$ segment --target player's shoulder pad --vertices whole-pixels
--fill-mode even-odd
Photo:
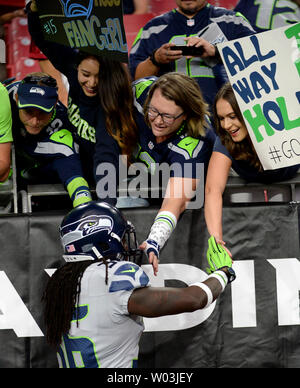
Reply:
[[[124,290],[128,291],[149,285],[149,279],[147,275],[140,266],[139,266],[131,262],[120,261],[113,267],[110,269],[112,270],[109,275],[109,292],[115,292]]]
[[[145,98],[146,96],[150,87],[157,79],[157,77],[153,76],[151,77],[147,77],[139,79],[133,82],[132,85],[135,99],[140,99],[143,94],[145,94]]]
[[[66,145],[71,148],[73,148],[73,137],[72,133],[69,130],[65,129],[61,129],[51,134],[50,138],[52,141]]]

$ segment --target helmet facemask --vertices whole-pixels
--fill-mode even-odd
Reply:
[[[133,225],[130,221],[127,221],[128,226],[127,226],[124,237],[123,238],[123,244],[124,250],[123,255],[124,253],[124,258],[139,265],[141,265],[142,260],[143,252],[140,248],[139,250],[139,245],[137,241],[135,229]]]

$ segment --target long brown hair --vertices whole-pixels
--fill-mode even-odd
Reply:
[[[255,167],[258,171],[262,171],[263,169],[249,135],[241,142],[234,142],[231,137],[229,133],[223,129],[220,123],[217,112],[216,105],[219,100],[222,99],[226,100],[231,106],[235,114],[240,122],[245,125],[244,119],[240,110],[233,90],[230,83],[226,83],[221,87],[216,95],[215,100],[213,106],[213,112],[215,128],[217,133],[220,138],[222,143],[227,149],[231,156],[236,160],[249,161],[252,166]]]
[[[128,69],[126,65],[120,62],[113,60],[102,59],[100,64],[99,81],[99,92],[101,104],[106,114],[106,125],[109,132],[117,141],[121,149],[123,155],[127,155],[131,159],[132,153],[137,143],[138,129],[134,117],[134,105],[133,94]]]
[[[182,108],[187,117],[185,127],[189,136],[196,138],[200,135],[205,136],[205,129],[208,125],[206,119],[209,115],[208,106],[205,102],[200,89],[196,81],[192,78],[181,73],[171,72],[162,76],[152,85],[150,89],[144,105],[144,117],[145,121],[150,128],[151,125],[148,116],[148,107],[151,100],[156,89],[159,89],[164,97],[169,100],[174,101],[174,103]]]
[[[130,77],[127,65],[116,60],[112,60],[104,57],[85,54],[81,53],[78,58],[77,65],[86,58],[91,57],[96,59],[99,63],[99,94],[100,102],[105,114],[106,126],[108,132],[118,143],[122,154],[128,156],[128,161],[132,161],[132,153],[137,144],[138,132],[137,126],[134,117],[134,103]]]

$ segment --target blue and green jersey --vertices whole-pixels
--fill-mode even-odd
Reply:
[[[291,24],[300,22],[300,7],[295,2],[287,0],[240,0],[234,10],[241,13],[246,17],[257,32],[262,32],[273,29],[290,25]]]
[[[253,34],[254,30],[246,19],[232,11],[207,4],[191,19],[180,13],[174,9],[151,20],[141,29],[137,36],[130,52],[129,60],[130,70],[133,77],[134,77],[138,64],[146,60],[154,50],[166,43],[173,43],[177,45],[185,45],[185,38],[191,36],[199,36],[199,34],[214,44],[229,40],[241,38]],[[161,65],[158,76],[171,71],[177,71],[188,75],[196,79],[200,87],[206,101],[212,106],[216,94],[221,84],[227,80],[224,74],[223,66],[219,65],[212,67],[205,62],[200,58],[195,57],[191,59],[183,57],[167,65]],[[208,36],[206,30],[209,25],[212,32]]]
[[[197,166],[202,163],[205,171],[206,171],[212,151],[215,138],[215,132],[207,119],[207,127],[205,136],[200,136],[196,138],[190,137],[187,133],[184,125],[168,139],[158,144],[152,131],[144,121],[143,106],[150,88],[158,77],[147,77],[138,80],[133,83],[133,88],[135,95],[135,106],[137,113],[137,119],[139,131],[139,142],[136,154],[136,161],[144,163],[147,167],[149,172],[154,175],[157,167],[163,163],[167,163],[170,166],[174,166],[174,169],[171,169],[171,177],[198,178]]]
[[[74,141],[73,136],[70,130],[70,124],[67,115],[66,109],[62,104],[58,103],[49,122],[38,135],[32,135],[27,132],[19,117],[19,110],[17,106],[15,98],[20,81],[10,84],[7,88],[11,105],[12,117],[12,130],[13,138],[16,154],[16,161],[18,176],[18,180],[24,184],[33,183],[48,183],[61,182],[68,192],[73,203],[74,207],[91,200],[91,195],[89,189],[88,184],[83,176],[80,158],[77,149],[78,147]]]

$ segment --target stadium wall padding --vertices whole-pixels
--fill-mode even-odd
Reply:
[[[240,206],[224,208],[223,217],[224,239],[233,254],[237,278],[209,309],[169,317],[145,319],[145,330],[140,343],[139,368],[212,368],[219,367],[240,368],[271,367],[278,368],[300,367],[300,327],[299,304],[300,277],[299,228],[299,211],[296,204],[262,206]],[[41,298],[47,279],[55,269],[62,264],[58,227],[63,217],[63,213],[39,214],[29,215],[4,215],[0,217],[0,348],[0,368],[57,368],[56,354],[45,342]],[[155,278],[150,267],[143,258],[143,265],[153,284],[181,287],[190,281],[201,281],[205,279],[207,241],[208,237],[204,219],[204,213],[202,209],[185,211],[167,245],[161,253],[159,275]],[[124,210],[125,216],[135,224],[139,242],[145,240],[158,208]]]

